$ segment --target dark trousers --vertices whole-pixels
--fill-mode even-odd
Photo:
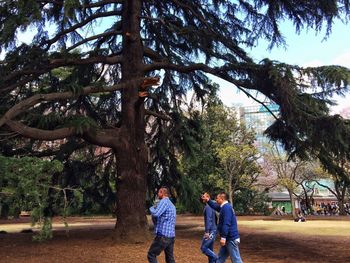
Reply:
[[[166,263],[175,263],[175,261],[173,253],[175,238],[171,238],[165,237],[156,236],[153,241],[149,249],[147,257],[148,257],[148,262],[151,263],[155,263],[159,262],[156,260],[157,255],[158,257],[163,250],[165,254]]]

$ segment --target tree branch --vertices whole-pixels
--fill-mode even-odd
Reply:
[[[11,130],[25,137],[40,140],[45,140],[49,141],[63,139],[77,134],[74,128],[70,127],[62,128],[50,131],[49,130],[45,130],[34,128],[32,128],[21,123],[16,121],[9,120],[5,123],[10,129]]]
[[[156,70],[165,69],[173,70],[182,73],[190,73],[195,71],[200,70],[204,72],[209,73],[217,77],[227,81],[234,85],[247,96],[263,106],[277,121],[278,117],[265,105],[265,103],[259,100],[244,89],[256,89],[252,86],[246,81],[240,81],[232,78],[228,73],[230,71],[238,70],[242,71],[252,69],[249,65],[245,64],[239,64],[235,65],[233,64],[225,65],[221,67],[213,68],[205,64],[201,63],[196,63],[188,65],[181,65],[173,64],[169,62],[165,61],[153,63],[144,66],[145,71],[148,72]],[[149,50],[145,50],[148,54],[156,56]]]
[[[150,48],[146,47],[144,47],[144,55],[149,58],[150,58],[155,61],[160,62],[166,62],[167,60],[167,58],[165,58],[160,55],[155,51]]]
[[[172,118],[166,115],[154,112],[146,109],[145,112],[146,115],[151,115],[161,119],[171,121],[172,119]]]
[[[43,101],[48,101],[63,100],[68,99],[75,98],[79,96],[102,92],[111,92],[122,89],[130,87],[141,86],[144,80],[150,78],[139,78],[122,83],[107,87],[96,87],[92,86],[84,88],[80,93],[74,93],[70,91],[61,93],[37,94],[18,103],[10,109],[1,117],[0,122],[0,127],[8,121],[12,119],[36,104]]]
[[[316,182],[318,185],[327,189],[336,197],[338,197],[338,194],[337,193],[333,191],[333,189],[328,186],[321,183],[316,180],[313,182]]]
[[[98,18],[110,16],[119,16],[123,13],[122,12],[118,10],[119,11],[112,11],[101,13],[97,13],[92,15],[85,20],[81,21],[83,22],[78,23],[71,27],[65,30],[64,30],[51,39],[46,42],[47,45],[48,43],[48,48],[54,43],[58,40],[64,35],[73,31],[79,28],[84,26],[95,19]]]
[[[81,65],[91,64],[98,63],[113,64],[117,64],[122,62],[122,57],[117,55],[111,55],[109,56],[104,56],[92,57],[84,59],[64,59],[66,58],[58,59],[52,59],[45,68],[37,69],[25,69],[18,71],[13,72],[3,79],[3,81],[10,81],[13,79],[23,75],[33,75],[33,77],[24,79],[27,81],[24,83],[20,82],[22,85],[31,80],[35,77],[39,75],[43,74],[55,68],[66,66]],[[15,84],[5,88],[8,89],[14,86],[18,85]]]
[[[102,6],[107,4],[111,4],[113,3],[117,4],[121,4],[125,1],[123,0],[102,0],[104,1],[97,2],[95,3],[85,4],[81,5],[85,8],[94,8]]]
[[[11,120],[6,122],[6,125],[13,131],[19,134],[24,137],[33,139],[38,140],[43,140],[47,141],[60,140],[70,137],[75,136],[82,138],[86,141],[98,146],[113,148],[117,148],[118,144],[119,129],[105,129],[101,130],[95,129],[94,130],[90,129],[85,130],[82,134],[77,132],[75,128],[73,127],[60,128],[55,130],[46,130],[35,128],[30,127],[20,122]]]
[[[73,45],[67,49],[67,53],[68,52],[83,44],[84,44],[92,40],[94,40],[102,37],[106,37],[112,35],[117,35],[117,34],[121,35],[122,33],[122,31],[114,30],[110,31],[108,31],[100,34],[89,37]]]

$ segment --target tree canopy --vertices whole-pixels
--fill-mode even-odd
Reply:
[[[163,134],[164,129],[180,122],[182,97],[191,88],[201,100],[214,87],[209,80],[210,74],[230,82],[246,94],[254,98],[253,92],[258,91],[280,106],[280,114],[266,133],[273,139],[281,141],[289,152],[304,158],[310,155],[317,156],[329,170],[347,176],[337,164],[339,159],[350,159],[350,123],[339,116],[329,116],[330,97],[334,94],[343,94],[349,90],[349,69],[338,66],[328,66],[305,68],[267,59],[257,62],[248,53],[249,48],[258,44],[258,39],[266,39],[272,46],[285,44],[279,23],[291,19],[297,32],[303,29],[312,29],[319,32],[326,27],[326,35],[330,34],[333,22],[340,17],[345,22],[349,21],[350,7],[348,0],[312,1],[291,0],[287,1],[247,0],[228,1],[220,0],[201,1],[167,0],[162,1],[134,0],[59,0],[52,1],[28,0],[2,0],[0,4],[0,50],[4,55],[0,62],[0,125],[3,137],[8,139],[6,151],[13,154],[13,149],[18,148],[18,136],[30,138],[29,146],[35,140],[59,140],[60,145],[83,140],[88,143],[113,149],[116,156],[117,172],[117,200],[118,234],[127,235],[137,228],[144,229],[147,224],[144,211],[149,153],[147,149],[154,142],[163,142],[163,147],[170,143],[169,134]],[[16,37],[29,31],[35,32],[30,44],[19,43]],[[164,160],[154,171],[163,172],[169,162]],[[155,152],[161,159],[164,152],[159,150]],[[177,141],[184,142],[179,131]],[[129,198],[131,193],[136,197]]]

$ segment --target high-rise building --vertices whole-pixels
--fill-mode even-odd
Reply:
[[[276,104],[266,104],[265,106],[261,105],[255,106],[239,107],[239,119],[245,123],[246,127],[251,128],[256,132],[256,144],[262,153],[267,143],[271,143],[268,137],[264,135],[264,131],[274,122],[279,115],[279,106]],[[336,203],[337,200],[333,194],[328,189],[313,182],[308,185],[309,191],[308,195],[312,192],[312,198],[315,204]],[[281,190],[273,189],[273,191],[268,193],[271,200],[271,204],[274,208],[283,207],[287,213],[291,213],[291,203],[289,195],[286,190],[282,191]],[[335,189],[332,180],[324,180],[321,180],[323,185],[325,185],[330,188]],[[295,200],[295,208],[301,208],[300,197]],[[284,153],[283,146],[276,143],[280,153]],[[298,191],[300,196],[304,193],[299,189]]]
[[[279,106],[276,104],[267,104],[265,108],[263,105],[240,107],[239,110],[240,118],[248,128],[253,128],[256,133],[256,139],[258,147],[263,145],[263,144],[268,142],[268,138],[264,135],[264,131],[275,121],[275,117],[279,116]]]

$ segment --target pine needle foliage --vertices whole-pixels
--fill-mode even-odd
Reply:
[[[158,153],[159,159],[151,165],[158,175],[170,182],[179,175],[171,167],[177,167],[176,151],[164,146],[171,142],[192,145],[188,137],[181,136],[180,127],[184,134],[190,134],[192,128],[182,113],[185,104],[184,95],[193,90],[199,100],[205,101],[205,95],[216,87],[210,81],[210,75],[226,80],[251,97],[257,91],[263,94],[271,101],[279,105],[281,111],[275,122],[266,132],[273,140],[281,141],[291,155],[306,158],[310,156],[317,156],[327,168],[345,177],[344,171],[337,164],[349,159],[349,122],[338,116],[331,116],[329,110],[333,94],[346,94],[349,90],[349,68],[330,66],[305,68],[267,59],[256,61],[249,53],[249,48],[258,45],[260,39],[266,39],[270,44],[270,48],[286,44],[280,25],[285,20],[292,21],[297,33],[304,29],[325,32],[325,38],[330,37],[333,23],[338,19],[347,24],[350,17],[350,0],[313,1],[291,0],[239,0],[235,1],[217,0],[166,0],[162,1],[120,0],[69,0],[47,1],[25,0],[2,0],[0,4],[0,51],[4,54],[0,61],[0,124],[5,138],[12,140],[12,133],[37,140],[74,137],[96,145],[112,148],[118,159],[119,176],[132,179],[119,181],[119,194],[131,190],[137,183],[139,197],[134,205],[142,211],[140,199],[144,198],[147,178],[147,141]],[[48,130],[38,128],[38,121],[31,122],[30,117],[51,113],[59,113],[63,123],[53,118]],[[139,97],[142,78],[160,76],[160,85],[148,89],[148,97]],[[94,121],[87,121],[70,123],[72,129],[65,129],[60,126],[73,116],[83,116]],[[26,45],[17,41],[19,35],[33,31],[33,38]],[[176,131],[174,139],[167,136],[163,131],[170,128]],[[145,224],[145,216],[126,216],[121,208],[122,218],[139,218]],[[51,95],[39,100],[33,99],[42,94]],[[60,69],[64,74],[57,74]]]

